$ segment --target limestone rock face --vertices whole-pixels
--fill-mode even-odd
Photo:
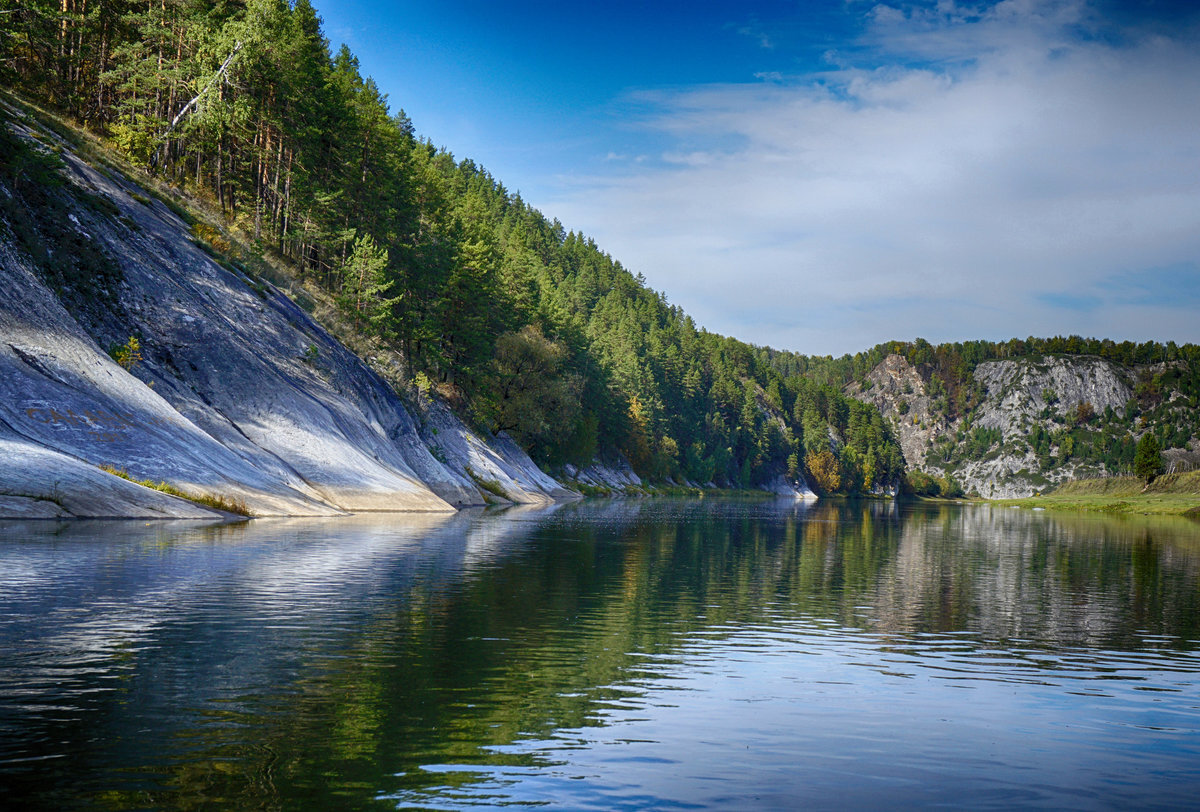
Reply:
[[[819,498],[802,476],[790,481],[786,476],[780,475],[760,487],[766,491],[781,496],[804,500],[815,500]]]
[[[420,436],[423,443],[441,463],[437,470],[423,471],[423,480],[437,493],[453,505],[484,504],[484,492],[488,501],[524,504],[543,504],[580,498],[578,494],[568,490],[537,467],[525,452],[503,433],[486,441],[468,428],[440,401],[420,404]]]
[[[585,468],[579,469],[569,465],[564,468],[568,479],[588,486],[622,493],[627,488],[638,489],[643,486],[643,482],[627,459],[623,455],[607,462],[597,460]]]
[[[37,445],[13,439],[0,439],[0,458],[5,461],[6,470],[1,473],[0,518],[44,519],[78,517],[117,518],[224,519],[223,513],[205,508],[190,501],[167,495],[112,475],[71,456]]]
[[[464,471],[469,464],[483,479],[498,480],[514,502],[550,501],[568,494],[510,441],[478,436],[444,407],[433,416],[442,452],[435,455],[405,402],[374,371],[336,341],[299,306],[271,286],[256,283],[217,263],[192,240],[188,226],[160,202],[147,199],[125,178],[95,170],[64,149],[70,180],[64,195],[83,190],[110,200],[120,214],[107,215],[83,206],[71,208],[70,221],[82,238],[99,242],[116,261],[124,274],[115,307],[85,316],[69,313],[0,228],[0,461],[0,516],[115,516],[216,517],[218,513],[104,473],[97,466],[112,465],[139,479],[163,480],[189,493],[242,500],[255,515],[325,515],[363,511],[444,511],[485,501],[479,487]],[[127,370],[113,361],[106,348],[127,342],[131,335],[140,339],[142,361]]]
[[[975,367],[974,377],[985,396],[975,421],[977,425],[1001,429],[1006,439],[1019,429],[1020,424],[1035,419],[1048,403],[1055,412],[1061,415],[1070,415],[1083,403],[1089,403],[1097,413],[1109,407],[1121,414],[1132,394],[1127,374],[1109,362],[1098,358],[1080,357],[1073,358],[1049,357],[1040,362],[1007,360],[984,362]]]
[[[948,418],[935,398],[931,397],[920,373],[901,355],[890,355],[866,376],[867,389],[856,383],[846,387],[847,394],[874,405],[893,421],[908,468],[953,477],[968,491],[990,498],[1026,497],[1052,484],[1082,474],[1093,475],[1104,473],[1102,469],[1083,469],[1071,462],[1046,468],[1025,440],[1036,426],[1050,433],[1070,425],[1082,404],[1088,404],[1096,415],[1108,409],[1121,416],[1133,393],[1134,372],[1100,358],[1081,356],[989,361],[978,364],[972,376],[980,400],[968,422],[962,417]],[[978,458],[942,455],[937,449],[952,449],[960,440],[959,432],[967,427],[998,430],[1002,439],[992,450]]]
[[[927,451],[933,438],[947,429],[946,420],[932,409],[933,399],[929,395],[921,375],[900,354],[890,354],[867,375],[868,388],[864,391],[859,383],[854,383],[847,387],[847,394],[875,406],[883,415],[893,417],[897,430],[898,439],[908,467],[921,469],[924,465]]]

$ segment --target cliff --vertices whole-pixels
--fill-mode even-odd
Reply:
[[[114,476],[99,465],[126,471],[132,478],[166,482],[183,493],[242,503],[254,515],[324,515],[365,511],[442,511],[499,500],[536,504],[577,496],[546,475],[510,440],[479,435],[439,404],[413,409],[385,381],[276,287],[208,255],[176,212],[118,172],[90,166],[48,132],[36,134],[63,163],[63,182],[41,188],[0,179],[0,197],[5,205],[0,232],[0,434],[0,517],[216,517],[222,513]],[[63,257],[80,266],[79,256],[92,257],[96,266],[62,270]],[[118,364],[109,352],[122,346],[125,364]],[[32,126],[26,122],[17,129],[28,139]]]
[[[892,353],[867,374],[864,380],[847,385],[847,394],[876,406],[893,421],[909,469],[956,479],[966,491],[990,498],[1026,497],[1068,479],[1105,476],[1126,470],[1131,464],[1135,442],[1145,431],[1154,431],[1178,447],[1167,452],[1167,459],[1188,459],[1199,446],[1193,400],[1175,386],[1184,386],[1165,364],[1130,366],[1091,356],[1042,356],[979,362],[965,380],[954,382],[966,396],[958,399],[967,406],[954,413],[948,405],[945,384],[910,364],[903,356]]]

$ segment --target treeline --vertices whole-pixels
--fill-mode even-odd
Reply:
[[[507,431],[544,464],[583,463],[620,450],[644,477],[743,487],[806,472],[823,491],[859,491],[897,482],[904,466],[891,430],[876,411],[843,396],[834,379],[776,363],[776,353],[706,332],[587,238],[538,213],[481,168],[419,138],[402,110],[396,113],[347,48],[332,54],[309,0],[156,0],[1,0],[0,68],[5,82],[107,138],[128,160],[208,201],[266,251],[274,252],[332,293],[356,328],[401,349],[417,387],[434,389],[487,429]]]
[[[1192,344],[1178,345],[1174,342],[1116,342],[1110,339],[1085,338],[1074,335],[1067,337],[1012,339],[1001,342],[978,340],[934,345],[923,339],[885,342],[863,352],[837,357],[806,356],[770,350],[763,352],[771,366],[782,374],[799,374],[821,383],[839,388],[861,380],[890,354],[901,355],[920,372],[935,397],[945,397],[948,415],[952,417],[965,416],[975,404],[972,377],[976,365],[988,361],[1060,355],[1069,356],[1094,356],[1128,367],[1147,367],[1164,363],[1167,367],[1157,372],[1143,370],[1139,391],[1146,394],[1170,385],[1190,396],[1200,397],[1200,346]],[[1142,402],[1154,399],[1140,396]]]

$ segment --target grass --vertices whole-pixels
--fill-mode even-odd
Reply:
[[[155,482],[149,479],[139,480],[130,475],[126,470],[110,465],[100,465],[101,470],[126,480],[163,493],[184,499],[208,507],[225,512],[247,517],[251,515],[244,501],[238,498],[229,498],[221,496],[195,495],[183,491],[164,481]]]
[[[1067,481],[1050,493],[1025,499],[997,500],[1002,503],[1027,508],[1040,507],[1049,509],[1103,512],[1200,516],[1200,471],[1177,474],[1161,475],[1148,485],[1136,477],[1115,477]]]
[[[465,471],[474,482],[478,488],[486,494],[490,494],[504,501],[512,501],[508,495],[497,480],[485,478],[476,472],[469,465],[465,467]]]

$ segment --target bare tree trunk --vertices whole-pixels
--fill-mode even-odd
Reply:
[[[219,79],[221,79],[242,47],[242,42],[237,42],[233,50],[220,66],[218,70],[201,91],[186,104],[174,118],[165,130],[158,136],[158,140],[164,142],[187,114]],[[151,160],[151,166],[157,165],[159,153],[162,149],[161,145]]]
[[[225,211],[223,183],[223,133],[218,135],[217,146],[217,153],[215,182],[217,194],[223,214]]]

